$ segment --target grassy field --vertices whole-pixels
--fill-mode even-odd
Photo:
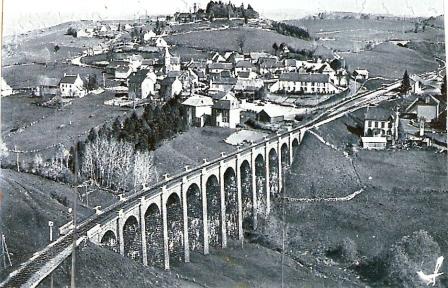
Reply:
[[[190,165],[190,167],[194,167],[202,163],[204,158],[211,160],[219,157],[221,152],[232,152],[237,148],[223,141],[236,130],[232,129],[211,127],[205,127],[203,128],[191,128],[186,132],[172,139],[167,141],[161,146],[154,151],[154,159],[157,170],[160,176],[166,173],[168,173],[172,175],[177,172],[181,172],[186,165]]]
[[[58,110],[49,108],[41,107],[34,108],[31,101],[16,101],[15,96],[3,98],[2,102],[12,102],[2,107],[2,132],[12,127],[16,128],[26,126],[30,120],[39,119],[46,115],[46,118],[29,127],[19,133],[4,136],[3,140],[10,149],[17,145],[17,150],[26,151],[41,149],[43,157],[49,157],[53,155],[55,149],[45,149],[55,144],[62,143],[67,147],[71,147],[77,138],[83,139],[91,128],[99,126],[108,121],[113,121],[116,117],[129,113],[129,109],[103,105],[105,100],[113,98],[113,94],[108,92],[98,95],[91,95],[73,100],[72,104]],[[31,160],[35,153],[21,154],[21,160]],[[32,112],[36,116],[28,117],[22,116],[21,110],[23,113]],[[15,156],[10,153],[11,162]],[[6,110],[7,107],[12,110]],[[16,113],[9,113],[12,111]]]
[[[390,79],[397,79],[402,77],[405,70],[407,70],[410,74],[436,70],[438,68],[438,64],[430,54],[417,52],[417,51],[407,48],[400,47],[391,43],[384,43],[374,47],[371,51],[363,51],[359,53],[342,53],[341,56],[345,58],[350,71],[364,68],[369,70],[369,77],[375,77],[379,76]]]
[[[66,34],[68,27],[86,27],[89,25],[93,25],[93,21],[78,21],[76,22],[69,22],[50,27],[44,29],[34,30],[25,34],[14,36],[5,37],[3,46],[2,61],[2,66],[20,63],[43,62],[52,62],[74,57],[80,54],[88,47],[92,47],[105,41],[97,38],[74,38]],[[59,46],[60,50],[56,53],[54,49],[55,44]]]
[[[221,51],[230,51],[228,50],[240,51],[240,48],[238,44],[238,39],[244,38],[244,52],[250,52],[261,51],[273,53],[272,46],[274,42],[280,43],[284,42],[290,46],[296,48],[313,50],[317,47],[316,43],[282,35],[272,31],[253,28],[232,28],[227,30],[215,31],[206,31],[194,32],[186,34],[171,36],[167,36],[167,41],[171,44],[196,48],[201,49],[205,49]]]
[[[8,84],[13,88],[34,88],[41,84],[42,78],[46,77],[60,79],[64,76],[64,73],[75,75],[79,73],[81,77],[85,78],[90,74],[95,74],[99,82],[102,78],[102,71],[99,69],[88,67],[79,67],[64,63],[52,63],[47,65],[35,64],[19,65],[4,67],[2,69],[2,76]]]
[[[313,135],[307,135],[300,146],[299,152],[286,179],[286,192],[289,197],[298,198],[304,197],[313,198],[312,188],[320,192],[320,196],[329,197],[350,195],[358,186],[365,186],[365,191],[352,200],[345,202],[292,203],[286,208],[287,244],[290,257],[296,258],[308,253],[321,260],[334,262],[327,257],[327,253],[334,250],[347,237],[354,241],[358,259],[371,263],[383,258],[391,245],[403,237],[421,229],[426,230],[440,246],[443,254],[448,253],[448,243],[446,236],[448,206],[445,204],[448,198],[447,169],[447,154],[437,154],[430,150],[372,151],[358,151],[352,156],[353,166],[343,154],[318,141]],[[347,117],[325,125],[317,131],[325,140],[342,148],[348,143],[356,143],[357,137],[348,131],[346,125],[356,125],[356,119]],[[280,222],[277,218],[268,229],[271,241],[276,241],[280,232]],[[365,279],[365,285],[383,287],[384,283],[376,283],[371,279]],[[272,210],[279,218],[281,205],[277,202]],[[359,176],[358,181],[348,178],[354,173]],[[311,188],[309,182],[316,184]]]

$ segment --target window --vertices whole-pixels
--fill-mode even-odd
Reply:
[[[387,124],[385,122],[381,122],[381,128],[386,128],[385,124]]]
[[[379,122],[373,122],[375,123],[374,126],[375,128],[379,128]]]
[[[223,110],[222,113],[222,122],[227,123],[229,123],[229,111],[227,110]]]

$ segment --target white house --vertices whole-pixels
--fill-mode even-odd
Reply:
[[[395,141],[398,137],[398,116],[391,111],[378,107],[369,107],[365,115],[364,124],[364,136],[362,139],[363,147],[369,149],[385,149],[387,143],[391,141]]]
[[[138,68],[140,68],[143,62],[143,58],[141,55],[136,54],[132,55],[127,59],[125,60],[129,62],[129,66],[132,70],[132,72],[136,72]]]
[[[214,103],[212,98],[210,97],[199,95],[193,95],[186,100],[182,103],[186,108],[187,114],[188,124],[192,126],[203,127],[208,119],[212,113],[212,107]]]
[[[64,73],[64,76],[59,83],[60,92],[62,97],[84,97],[87,93],[85,88],[84,87],[84,83],[79,74],[75,75],[68,75]]]
[[[151,30],[152,31],[146,31],[148,32],[144,33],[143,38],[144,41],[149,41],[153,38],[157,37],[156,33],[155,32]]]
[[[364,69],[358,69],[353,72],[353,76],[355,76],[355,79],[358,80],[363,80],[363,81],[368,79],[369,78],[369,74],[368,70]]]
[[[329,75],[321,74],[301,74],[297,72],[293,72],[289,73],[284,73],[280,75],[278,82],[273,85],[270,89],[271,93],[282,92],[294,94],[332,94],[337,93],[341,90],[332,83],[331,84]]]
[[[165,48],[169,47],[168,43],[165,41],[163,37],[158,37],[150,39],[150,43],[154,46],[160,48]]]
[[[144,99],[155,94],[155,85],[157,81],[156,75],[148,70],[140,70],[137,72],[132,74],[128,79],[128,88],[129,86],[128,94],[130,99]]]
[[[7,83],[2,76],[1,80],[1,84],[0,82],[1,88],[1,97],[8,96],[9,96],[13,94],[13,90]]]
[[[424,119],[425,122],[430,122],[438,118],[439,114],[440,105],[440,101],[434,97],[430,95],[424,97],[420,97],[413,101],[406,109],[406,113],[415,114],[417,119]]]
[[[221,127],[234,128],[240,123],[240,114],[241,110],[239,101],[232,92],[221,92],[214,96],[214,103],[212,108],[212,112],[211,121],[213,126]]]

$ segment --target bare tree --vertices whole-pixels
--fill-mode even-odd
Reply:
[[[149,152],[143,152],[137,151],[134,156],[134,167],[133,171],[134,181],[134,190],[137,191],[137,189],[141,187],[145,188],[148,184],[156,178],[155,171],[153,163],[153,155]]]

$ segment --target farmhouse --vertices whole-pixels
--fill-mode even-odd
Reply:
[[[409,105],[406,109],[406,113],[412,114],[416,116],[416,119],[422,119],[426,122],[430,122],[437,119],[439,115],[440,101],[434,97],[430,95],[418,98]]]
[[[62,97],[83,97],[86,95],[86,91],[84,87],[84,83],[79,74],[77,75],[68,75],[64,73],[64,77],[60,80],[59,84],[60,92]]]
[[[171,55],[167,47],[165,47],[163,56],[164,60],[164,65],[165,73],[168,73],[172,71],[180,71],[181,69],[180,63],[180,59],[179,57],[175,57]]]
[[[272,93],[279,92],[283,92],[295,94],[329,94],[338,93],[339,89],[332,83],[331,84],[329,75],[321,74],[302,74],[295,72],[289,73],[284,73],[279,76],[279,81],[270,88]]]
[[[148,70],[140,70],[132,74],[128,79],[128,88],[129,86],[128,94],[130,99],[144,99],[150,96],[155,94],[156,75]]]
[[[56,78],[42,77],[39,82],[39,85],[37,86],[34,94],[39,97],[50,96],[56,96],[59,92],[60,91],[59,86],[59,79]]]
[[[235,96],[232,92],[222,92],[214,96],[215,101],[212,108],[212,115],[211,120],[213,126],[221,127],[234,128],[240,123],[240,113],[241,111],[238,99]]]
[[[194,95],[185,100],[182,104],[186,107],[188,123],[189,125],[199,127],[203,127],[208,121],[212,113],[212,107],[214,103],[212,98],[206,96],[198,95]]]

